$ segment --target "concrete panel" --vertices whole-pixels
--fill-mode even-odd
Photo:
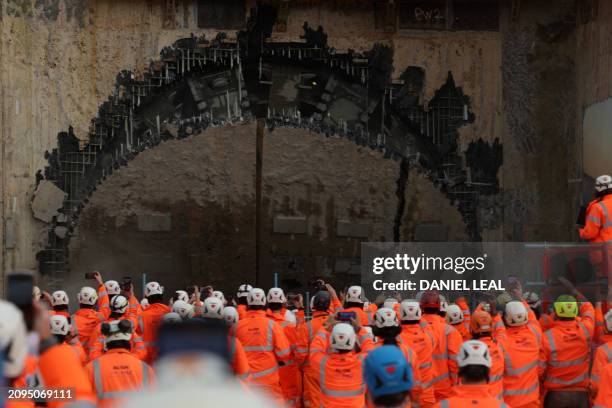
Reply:
[[[273,232],[280,234],[307,234],[308,230],[308,225],[306,217],[305,217],[276,216],[273,221]]]
[[[354,275],[359,275],[361,272],[361,267],[360,258],[337,258],[335,261],[334,271],[337,273],[342,273]]]
[[[168,214],[138,214],[137,218],[138,224],[138,230],[145,232],[157,232],[172,231],[172,216]]]
[[[370,224],[352,222],[344,220],[338,220],[336,226],[336,232],[337,236],[342,237],[362,238],[366,238],[369,236]]]
[[[423,223],[421,224],[417,224],[415,227],[414,237],[415,241],[424,242],[443,242],[448,240],[448,227],[445,225],[434,223]]]
[[[592,105],[585,109],[583,124],[583,158],[584,172],[590,177],[595,178],[603,174],[610,174],[612,167],[612,137],[609,136],[612,134],[612,97],[606,100]]]
[[[34,217],[45,222],[51,222],[54,216],[59,215],[58,211],[63,205],[64,200],[67,194],[49,181],[43,180],[38,186],[35,192],[31,205]]]

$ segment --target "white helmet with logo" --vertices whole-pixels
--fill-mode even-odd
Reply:
[[[129,304],[128,300],[125,296],[121,295],[116,295],[111,298],[110,303],[110,307],[111,311],[115,313],[124,314],[127,310]]]
[[[362,304],[366,301],[365,300],[362,287],[358,286],[351,286],[347,291],[345,302],[355,303],[359,303]]]
[[[170,313],[166,313],[163,317],[163,322],[172,323],[178,323],[182,322],[182,318],[181,317],[178,313],[174,312],[168,312]]]
[[[241,284],[239,288],[237,294],[237,298],[240,298],[247,297],[250,291],[253,289],[251,285],[247,284]]]
[[[62,315],[54,315],[50,317],[50,325],[51,333],[55,335],[61,335],[66,336],[70,330],[70,326],[66,317]]]
[[[266,296],[264,291],[260,288],[254,288],[248,293],[247,300],[247,304],[250,306],[265,306],[266,304]]]
[[[597,192],[601,192],[610,189],[612,189],[612,177],[609,175],[602,175],[598,177],[597,177],[595,181],[595,189]]]
[[[17,378],[22,373],[28,351],[28,347],[27,332],[22,312],[12,303],[0,299],[0,349],[4,350],[3,369],[5,378]]]
[[[132,337],[133,328],[130,320],[115,320],[108,323],[103,323],[102,329],[102,333],[106,339],[106,343],[117,341],[130,341]]]
[[[106,289],[109,296],[116,295],[120,294],[121,288],[120,290],[120,286],[118,282],[114,280],[109,280],[104,283]]]
[[[446,309],[446,319],[448,323],[452,325],[456,325],[461,323],[464,321],[464,317],[462,309],[457,305],[455,304],[450,304]]]
[[[508,326],[522,326],[528,323],[528,313],[527,309],[523,303],[519,301],[511,301],[506,304],[505,309],[504,320]]]
[[[399,326],[399,322],[397,316],[397,315],[393,309],[385,307],[378,309],[374,316],[374,325],[378,328],[391,327],[395,327]]]
[[[222,291],[216,290],[212,292],[212,296],[221,300],[221,301],[224,306],[228,303],[227,302]]]
[[[176,313],[183,319],[189,319],[193,317],[195,313],[195,311],[193,305],[183,301],[178,300],[173,303],[172,311]]]
[[[395,305],[399,303],[397,299],[393,298],[387,298],[384,302],[383,307],[386,308],[394,309]]]
[[[155,295],[159,295],[163,294],[164,290],[163,286],[162,286],[157,282],[152,281],[146,284],[144,293],[146,298],[147,297]]]
[[[79,304],[89,305],[94,306],[98,300],[98,296],[97,292],[94,288],[88,287],[82,287],[77,296]]]
[[[330,340],[331,346],[334,350],[353,350],[355,346],[356,340],[356,335],[354,330],[352,326],[346,323],[338,323],[333,327]]]
[[[400,316],[402,321],[421,321],[422,313],[419,302],[414,300],[405,300],[400,303]]]
[[[144,298],[140,301],[141,308],[143,309],[143,310],[147,308],[149,306],[149,302],[148,299]]]
[[[52,302],[52,306],[57,306],[66,305],[66,307],[69,303],[69,299],[68,296],[66,292],[62,290],[58,290],[58,291],[53,292],[51,302]]]
[[[189,296],[187,292],[183,290],[177,290],[176,292],[175,290],[175,295],[176,299],[174,300],[178,300],[189,303]]]
[[[280,288],[274,287],[276,288],[271,288],[268,292],[267,299],[267,303],[280,303],[284,304],[286,302],[286,298],[283,290]]]
[[[606,313],[604,317],[605,324],[604,324],[606,332],[608,333],[612,333],[612,309],[609,309]]]
[[[482,365],[491,368],[492,362],[487,345],[480,341],[474,340],[470,340],[463,343],[457,356],[457,362],[459,367],[465,367],[469,365]]]
[[[232,306],[228,306],[228,307],[223,308],[222,315],[224,320],[228,325],[229,326],[233,326],[237,324],[239,320],[239,316],[238,312],[236,308]]]
[[[541,300],[537,293],[533,292],[525,292],[523,296],[528,305],[533,309],[534,309],[538,308],[541,304]]]
[[[223,319],[223,311],[224,307],[222,302],[219,298],[211,296],[205,299],[203,303],[202,312],[203,317],[219,319]]]

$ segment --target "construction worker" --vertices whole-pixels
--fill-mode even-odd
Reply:
[[[284,308],[287,301],[284,292],[281,288],[272,288],[268,290],[267,299],[267,303],[268,309],[267,316],[277,323],[283,330],[290,344],[294,355],[297,344],[297,336],[296,321],[294,315],[289,311]],[[301,405],[301,398],[302,390],[301,377],[296,360],[292,359],[281,366],[279,371],[281,388],[282,388],[286,404],[289,406],[296,407]]]
[[[69,298],[66,292],[62,290],[59,290],[52,293],[51,297],[52,315],[62,315],[69,319],[70,319],[70,314],[68,311],[69,302]]]
[[[230,332],[235,332],[235,329],[240,318],[238,312],[236,308],[232,306],[228,306],[224,308],[223,307],[222,316],[223,318],[230,330]]]
[[[411,365],[406,361],[402,352],[398,347],[390,345],[384,345],[372,351],[365,358],[363,369],[364,381],[367,386],[367,403],[369,407],[378,408],[385,408],[410,407],[410,392],[414,385],[412,369]]]
[[[157,352],[156,342],[156,335],[163,316],[171,311],[169,306],[163,303],[163,298],[164,288],[157,282],[153,282],[146,283],[144,294],[149,303],[148,309],[142,311],[138,319],[138,326],[144,342],[146,350],[145,356],[145,361],[150,364],[155,360]]]
[[[165,314],[162,319],[163,324],[164,323],[181,323],[183,320],[179,314],[174,312],[170,312],[170,313]]]
[[[282,404],[283,394],[280,384],[279,367],[292,359],[291,346],[281,327],[271,319],[266,316],[266,294],[261,288],[252,288],[247,297],[248,308],[244,318],[240,318],[236,330],[236,336],[242,344],[249,360],[251,383],[267,393]]]
[[[400,303],[401,332],[400,336],[405,344],[406,344],[413,350],[417,357],[419,370],[424,383],[431,382],[436,375],[435,368],[433,364],[433,354],[435,347],[435,339],[427,323],[421,321],[422,315],[419,302],[409,300],[405,300]]]
[[[464,323],[469,329],[469,326],[471,314],[470,308],[466,299],[464,296],[460,296],[455,299],[455,304],[459,306],[463,313],[464,319]]]
[[[595,394],[598,390],[600,381],[600,376],[606,366],[612,363],[612,309],[606,313],[604,320],[604,331],[605,333],[602,338],[603,344],[596,349],[591,374],[591,389]]]
[[[303,383],[303,402],[305,407],[319,407],[319,393],[318,374],[312,366],[308,358],[310,353],[310,346],[315,336],[330,316],[331,296],[328,291],[319,291],[312,298],[311,303],[312,317],[310,321],[305,321],[298,325],[296,331],[296,347],[294,355],[302,373]]]
[[[609,408],[612,400],[612,364],[607,364],[603,369],[600,374],[599,385],[595,399],[594,404],[592,408]]]
[[[356,314],[359,326],[366,326],[371,324],[371,316],[368,316],[368,313],[364,309],[365,298],[363,294],[363,289],[359,286],[352,286],[348,288],[344,301],[344,312],[353,312]]]
[[[490,388],[488,383],[492,362],[488,347],[485,343],[477,340],[470,340],[461,345],[457,358],[457,362],[459,369],[460,384],[454,387],[454,392],[452,396],[439,402],[437,407],[442,408],[465,408],[469,407],[496,408],[508,407],[504,402],[490,395]]]
[[[223,306],[225,306],[227,305],[227,301],[222,291],[216,290],[212,292],[212,296],[217,298],[222,301]]]
[[[176,290],[174,296],[173,295],[173,300],[174,302],[179,301],[186,302],[184,303],[189,303],[190,300],[189,295],[186,291],[182,290]]]
[[[455,304],[450,304],[446,309],[446,319],[447,323],[454,327],[461,335],[464,342],[471,339],[469,327],[465,324],[463,311],[459,306]]]
[[[542,314],[541,307],[542,303],[540,298],[538,294],[534,292],[528,292],[523,293],[523,298],[537,319],[539,320]]]
[[[470,331],[473,339],[478,340],[486,344],[489,350],[489,355],[491,360],[491,364],[489,372],[489,380],[490,394],[494,397],[501,401],[503,400],[503,378],[505,366],[504,359],[504,353],[496,341],[492,337],[493,324],[491,315],[484,311],[476,311],[471,315],[470,326]]]
[[[133,326],[131,320],[117,320],[102,324],[102,333],[105,338],[105,342],[108,352],[91,361],[86,368],[91,382],[94,386],[100,407],[118,406],[131,392],[146,389],[154,380],[154,372],[150,366],[133,355],[130,351],[133,332]]]
[[[528,311],[523,303],[519,301],[511,301],[506,304],[504,314],[504,320],[506,327],[506,334],[500,344],[504,353],[504,377],[503,381],[504,393],[504,401],[513,408],[540,408],[540,391],[538,375],[538,363],[542,341],[542,335],[538,328],[528,322]]]
[[[402,330],[399,324],[399,320],[395,311],[389,308],[379,308],[375,315],[373,325],[373,333],[377,338],[376,346],[389,345],[398,346],[404,355],[404,358],[409,364],[414,377],[414,386],[411,392],[411,401],[419,401],[419,406],[424,407],[431,407],[436,403],[432,382],[433,376],[431,371],[427,370],[428,377],[424,377],[420,371],[418,358],[412,349],[403,340],[400,334]]]
[[[362,362],[366,352],[363,348],[358,354],[355,350],[357,336],[354,327],[347,323],[338,323],[333,326],[329,339],[329,351],[323,348],[311,348],[310,363],[319,375],[318,382],[320,386],[320,406],[328,408],[353,407],[363,407],[365,403],[365,390],[362,371]]]
[[[435,341],[435,348],[433,354],[433,359],[436,375],[432,381],[434,386],[435,396],[438,401],[451,395],[452,386],[457,380],[457,374],[458,370],[456,360],[457,353],[462,342],[461,334],[447,323],[440,315],[440,297],[437,291],[426,291],[421,295],[420,305],[422,312],[422,320],[426,322],[434,337]]]
[[[541,363],[540,372],[545,394],[544,408],[581,407],[588,407],[589,401],[588,389],[590,384],[589,371],[591,344],[594,330],[592,305],[587,301],[582,304],[581,313],[585,318],[577,319],[579,313],[578,302],[572,295],[561,295],[554,303],[554,307],[556,319],[555,325],[544,333],[540,358]]]
[[[598,177],[595,181],[596,198],[590,202],[587,208],[586,213],[585,225],[579,230],[581,238],[587,240],[592,243],[607,243],[612,242],[612,177],[608,175],[603,175]]]
[[[88,287],[82,287],[77,296],[79,304],[79,308],[72,316],[72,324],[80,342],[83,347],[86,354],[89,355],[90,351],[90,340],[93,333],[100,324],[106,320],[107,316],[95,309],[98,302],[99,296],[95,289]],[[96,277],[99,281],[99,285],[103,286],[99,272]],[[102,296],[107,297],[105,290]],[[109,300],[106,299],[103,301],[107,304]]]
[[[65,316],[61,315],[54,315],[50,317],[50,328],[51,332],[56,338],[60,344],[65,343],[71,346],[71,347],[79,359],[79,360],[84,366],[87,362],[88,358],[82,346],[78,341],[70,343],[70,325],[67,320]]]
[[[237,310],[239,314],[239,318],[242,319],[246,316],[247,308],[247,297],[249,293],[252,289],[252,286],[248,284],[241,284],[237,292]]]
[[[195,311],[194,306],[186,302],[181,300],[176,300],[172,305],[172,312],[176,313],[184,320],[192,319],[195,315]]]
[[[106,323],[113,321],[122,320],[126,319],[131,322],[134,334],[138,328],[138,324],[136,323],[136,319],[128,314],[128,299],[122,295],[116,295],[112,297],[109,305],[111,313]],[[102,332],[102,323],[97,326],[90,339],[90,345],[89,360],[93,360],[103,354],[107,348],[105,344],[105,338]],[[131,352],[138,358],[143,360],[146,356],[146,350],[142,339],[137,332],[134,336],[130,336],[131,342]]]
[[[119,295],[121,292],[121,288],[119,284],[116,280],[107,280],[103,285],[99,284],[98,292],[99,300],[99,310],[107,319],[111,313],[109,304],[111,296]],[[98,280],[97,277],[93,276]],[[94,274],[97,272],[95,270]]]

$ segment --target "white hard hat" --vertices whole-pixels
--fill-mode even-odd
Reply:
[[[533,292],[525,292],[523,296],[525,300],[529,305],[530,307],[534,309],[540,306],[541,302],[540,298],[537,293]]]
[[[94,288],[88,287],[82,287],[77,296],[78,302],[80,304],[91,305],[91,306],[95,305],[98,300],[98,296],[97,292]]]
[[[400,317],[402,321],[421,321],[422,313],[419,302],[414,300],[405,300],[400,303]]]
[[[28,352],[28,344],[26,328],[22,313],[14,304],[0,299],[0,348],[4,354],[3,369],[5,378],[17,378],[23,372],[26,357]]]
[[[505,321],[508,326],[522,326],[528,323],[528,312],[525,306],[522,302],[518,301],[511,301],[506,304],[505,309],[505,313],[504,317]]]
[[[129,304],[128,300],[125,296],[121,295],[116,295],[111,298],[110,303],[110,307],[111,311],[116,313],[123,314],[125,313],[127,309]]]
[[[121,291],[120,286],[118,282],[114,280],[109,280],[104,283],[106,289],[109,296],[116,295],[120,294]]]
[[[358,286],[351,286],[347,291],[346,297],[345,301],[348,302],[355,303],[359,303],[363,304],[365,301],[362,287]]]
[[[374,316],[374,325],[378,328],[391,327],[395,327],[399,326],[399,322],[396,314],[394,310],[390,308],[383,307],[383,308],[378,309]]]
[[[175,292],[176,298],[175,300],[178,300],[189,303],[189,296],[187,292],[183,290],[178,290]]]
[[[612,333],[612,309],[609,309],[606,313],[604,317],[604,322],[605,328],[608,333]]]
[[[356,335],[354,330],[352,326],[346,323],[338,323],[333,327],[330,340],[332,348],[336,350],[353,350],[356,342]]]
[[[610,189],[612,189],[612,177],[609,175],[602,175],[598,177],[597,177],[595,181],[595,189],[597,192],[601,192]]]
[[[224,306],[228,303],[227,302],[222,291],[216,290],[212,292],[212,296],[221,300],[221,301]]]
[[[384,302],[383,307],[386,308],[394,309],[394,305],[398,304],[399,303],[397,299],[393,298],[387,298]]]
[[[291,325],[293,325],[297,324],[297,319],[294,312],[290,310],[286,310],[285,313],[284,317],[286,322],[287,322]]]
[[[106,323],[102,323],[108,325],[109,331],[106,333],[102,331],[106,339],[106,343],[117,341],[130,341],[132,337],[132,328],[131,321],[127,320],[116,320]]]
[[[223,308],[224,310],[223,302],[217,297],[212,296],[205,299],[203,303],[202,312],[202,316],[209,318],[222,319],[223,317]]]
[[[52,305],[53,306],[69,305],[69,300],[68,296],[66,292],[62,290],[58,290],[58,291],[53,292],[51,301]]]
[[[149,306],[149,302],[148,299],[144,298],[140,301],[141,308],[145,309]]]
[[[232,326],[238,323],[239,319],[239,314],[236,308],[232,306],[228,306],[223,309],[222,314],[223,318],[228,325]]]
[[[264,291],[260,288],[254,288],[248,293],[247,300],[247,304],[250,306],[265,306],[266,304],[266,296]]]
[[[183,301],[178,300],[173,303],[172,311],[176,313],[183,319],[189,319],[193,317],[195,313],[195,311],[193,305]]]
[[[70,330],[70,326],[66,317],[62,315],[54,315],[50,317],[50,325],[51,333],[55,335],[62,335],[64,336],[68,334]]]
[[[177,323],[182,322],[182,318],[181,317],[178,313],[174,312],[169,312],[164,315],[162,319],[163,319],[163,322]]]
[[[448,302],[444,296],[440,294],[439,296],[440,300],[440,306],[439,308],[440,312],[446,312],[448,307]]]
[[[491,369],[492,363],[487,344],[477,340],[469,340],[462,344],[457,357],[457,362],[459,367],[465,367],[469,365],[483,365]]]
[[[42,296],[42,294],[40,288],[37,286],[33,286],[33,288],[32,295],[34,300],[40,300]]]
[[[247,297],[248,293],[253,289],[251,285],[247,284],[241,284],[239,288],[237,294],[237,298],[240,298]]]
[[[464,321],[464,317],[462,309],[457,305],[455,304],[450,304],[446,309],[446,319],[449,324],[454,325],[462,323]]]
[[[157,282],[152,281],[146,284],[144,293],[146,298],[147,297],[155,295],[159,295],[163,294],[164,290],[163,286],[162,286]]]
[[[274,287],[276,288],[273,288],[269,289],[267,297],[267,303],[280,303],[284,304],[286,302],[286,298],[283,290],[280,288]]]

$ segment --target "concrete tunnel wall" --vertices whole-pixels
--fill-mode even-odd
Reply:
[[[29,206],[35,182],[34,174],[45,166],[44,152],[56,146],[58,132],[73,126],[78,137],[86,138],[89,122],[95,115],[98,106],[113,89],[115,77],[121,69],[142,70],[149,61],[157,59],[161,49],[179,38],[206,32],[211,39],[216,31],[197,29],[195,21],[195,2],[186,1],[184,7],[178,9],[171,25],[165,24],[164,3],[157,0],[142,0],[122,2],[104,0],[88,3],[70,0],[58,1],[45,5],[9,1],[2,10],[1,68],[2,96],[2,125],[0,137],[3,146],[1,195],[3,204],[2,259],[3,272],[16,267],[36,267],[35,253],[45,244],[46,225],[33,219]],[[287,24],[287,32],[272,35],[277,39],[298,39],[304,20],[315,26],[321,23],[328,34],[330,44],[338,49],[370,49],[375,42],[390,44],[395,52],[394,77],[398,76],[409,64],[422,67],[426,72],[423,100],[429,99],[451,69],[457,83],[471,99],[476,122],[461,129],[460,147],[465,151],[470,141],[481,139],[491,142],[498,138],[504,145],[504,164],[499,175],[503,193],[482,203],[484,239],[567,239],[571,237],[571,227],[564,227],[560,219],[572,218],[571,208],[560,205],[552,215],[547,207],[551,198],[571,191],[564,182],[550,192],[540,193],[538,188],[559,172],[553,168],[550,175],[541,173],[536,165],[549,149],[545,143],[530,151],[520,148],[519,129],[513,123],[532,127],[535,134],[542,132],[540,121],[532,117],[540,102],[560,96],[552,90],[546,92],[544,100],[537,90],[520,94],[520,90],[530,89],[532,76],[544,82],[548,79],[539,75],[547,65],[558,62],[549,55],[552,49],[567,49],[571,55],[574,37],[564,38],[551,45],[536,38],[536,26],[553,23],[565,14],[568,2],[561,2],[558,12],[551,12],[545,1],[536,1],[525,7],[517,20],[511,20],[507,6],[501,6],[500,32],[404,30],[391,34],[375,28],[371,13],[360,10],[332,10],[323,6],[291,8]],[[541,66],[526,63],[533,41],[540,47],[533,51]],[[420,189],[432,191],[436,188],[423,178]],[[523,108],[517,110],[510,104],[518,94]],[[425,214],[431,210],[428,206],[412,203]],[[566,70],[558,80],[566,80],[574,71]],[[565,96],[571,109],[575,106],[570,92]],[[571,146],[562,154],[572,161]],[[556,124],[545,133],[554,133]],[[517,78],[516,69],[523,70]],[[530,79],[517,82],[516,78]]]

